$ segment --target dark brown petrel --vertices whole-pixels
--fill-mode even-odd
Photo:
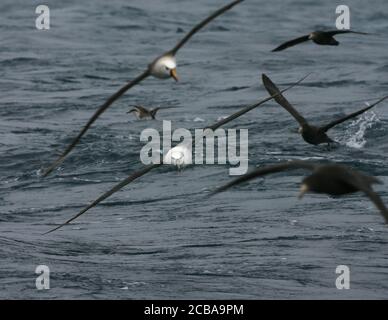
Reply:
[[[360,110],[338,119],[331,122],[326,125],[322,126],[314,126],[309,124],[305,118],[298,113],[295,109],[282,94],[279,94],[274,97],[275,101],[279,104],[291,114],[300,125],[299,131],[306,142],[315,145],[326,143],[330,144],[336,142],[327,136],[327,131],[333,127],[342,123],[363,113],[377,105],[379,103],[388,98],[388,95],[382,98],[373,104]],[[268,92],[272,95],[279,93],[279,90],[273,82],[264,74],[262,76],[263,83]]]
[[[246,174],[215,190],[211,195],[224,191],[235,185],[239,184],[264,175],[294,169],[303,169],[311,171],[313,173],[304,178],[300,189],[299,200],[307,192],[321,193],[333,196],[340,196],[361,191],[371,200],[380,211],[387,224],[388,222],[388,210],[378,195],[372,190],[372,184],[382,183],[376,178],[365,174],[346,166],[332,163],[324,164],[318,164],[307,161],[294,160],[289,162],[266,166],[254,170]]]
[[[282,44],[276,48],[271,51],[274,52],[281,51],[288,48],[307,41],[310,40],[319,45],[325,45],[338,46],[339,43],[333,36],[337,34],[350,33],[357,34],[368,35],[368,33],[357,32],[348,30],[336,30],[332,31],[315,31],[309,34],[286,42]]]
[[[141,74],[123,86],[118,91],[108,98],[105,103],[101,105],[73,140],[66,148],[60,156],[42,173],[43,177],[47,175],[59,165],[63,162],[65,158],[79,142],[89,128],[99,117],[103,113],[119,98],[128,90],[150,76],[160,79],[174,78],[178,82],[178,78],[176,70],[176,54],[190,39],[196,33],[210,22],[244,0],[235,0],[216,11],[205,19],[192,28],[176,46],[162,55],[158,57],[149,64]]]
[[[142,119],[147,118],[155,119],[156,113],[161,109],[165,109],[174,108],[172,107],[159,107],[152,109],[148,109],[140,105],[137,105],[127,112],[128,114],[133,112],[135,114],[138,119]]]

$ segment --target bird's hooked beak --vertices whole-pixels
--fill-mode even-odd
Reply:
[[[307,184],[302,184],[300,190],[300,192],[298,196],[298,199],[302,199],[305,193],[307,193],[309,190],[309,188]]]
[[[127,110],[127,114],[138,111],[136,109],[132,109],[128,111]]]
[[[174,69],[171,69],[170,73],[171,77],[173,77],[177,83],[179,80],[177,73],[176,68],[172,68]]]

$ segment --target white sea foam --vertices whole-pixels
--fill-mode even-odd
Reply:
[[[363,114],[359,117],[351,122],[348,126],[345,133],[341,139],[341,143],[349,147],[359,149],[363,148],[367,141],[365,138],[365,132],[369,129],[375,124],[380,121],[377,115],[374,111],[368,111]]]

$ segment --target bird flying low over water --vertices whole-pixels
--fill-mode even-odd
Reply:
[[[103,194],[95,200],[90,204],[84,208],[74,216],[65,222],[54,228],[44,234],[47,234],[59,229],[64,226],[68,224],[104,200],[130,183],[151,171],[163,165],[163,160],[161,163],[155,164],[150,164],[145,166],[139,170],[130,175],[119,183],[117,184],[111,189]],[[227,117],[221,120],[210,126],[207,126],[205,129],[215,130],[233,120],[248,112],[270,100],[275,97],[271,96],[252,104],[247,106]],[[290,89],[304,80],[308,75],[307,75],[295,83],[284,89],[276,94],[280,94]],[[179,153],[182,154],[182,150],[177,149],[182,146],[179,145],[169,150],[166,155],[167,157],[170,153],[170,159],[172,155],[173,157],[174,149]],[[176,165],[180,165],[184,164],[184,159],[176,159]]]
[[[214,19],[230,9],[244,0],[235,0],[216,11],[191,29],[179,43],[173,48],[157,58],[149,64],[147,68],[138,76],[126,84],[110,97],[105,103],[101,105],[74,139],[67,147],[64,151],[47,169],[43,171],[42,175],[46,176],[59,165],[63,162],[65,158],[79,142],[82,137],[93,123],[97,120],[99,116],[103,113],[120,97],[127,91],[134,86],[138,84],[148,77],[151,76],[160,79],[174,78],[178,82],[178,77],[176,69],[177,64],[176,61],[176,54],[189,40],[192,36]]]
[[[333,121],[325,125],[321,126],[316,126],[310,125],[304,117],[298,113],[295,109],[282,94],[279,94],[274,97],[275,101],[290,113],[300,125],[299,131],[306,142],[311,144],[316,145],[324,143],[336,143],[332,139],[327,136],[327,131],[335,126],[340,124],[361,114],[372,108],[381,102],[388,98],[388,96],[386,96],[369,106],[343,117]],[[269,78],[269,77],[264,74],[262,76],[263,83],[268,92],[272,95],[279,93],[279,90],[273,82]]]
[[[175,107],[157,107],[152,109],[148,109],[142,106],[138,105],[136,106],[135,106],[130,110],[126,113],[135,113],[135,114],[138,119],[142,119],[147,118],[155,119],[156,114],[159,110],[164,109],[168,109],[173,108]]]
[[[325,45],[338,46],[339,42],[334,38],[334,35],[338,34],[351,33],[355,34],[368,35],[368,33],[357,32],[348,30],[336,30],[332,31],[315,31],[303,36],[286,42],[271,51],[274,52],[281,51],[296,45],[310,40],[319,45]]]
[[[268,174],[295,169],[304,169],[313,172],[303,179],[300,190],[299,199],[301,199],[306,192],[321,193],[333,196],[340,196],[355,193],[361,191],[369,198],[380,211],[385,220],[385,223],[388,223],[388,210],[377,193],[373,192],[372,185],[377,183],[381,183],[377,178],[370,176],[346,166],[334,163],[322,164],[318,164],[307,161],[295,160],[289,162],[266,166],[258,168],[234,180],[212,192],[211,196],[226,190],[233,186]]]

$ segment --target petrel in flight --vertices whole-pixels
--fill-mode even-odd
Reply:
[[[339,43],[333,36],[337,34],[349,33],[367,35],[368,33],[357,32],[348,30],[336,30],[332,31],[315,31],[303,36],[286,42],[271,51],[274,52],[281,51],[296,45],[310,40],[319,45],[323,45],[338,46]]]
[[[378,208],[386,223],[388,223],[388,210],[377,193],[371,188],[373,184],[381,183],[377,178],[370,176],[346,166],[334,163],[320,164],[307,161],[296,160],[287,162],[258,168],[238,178],[233,180],[227,184],[216,189],[211,195],[224,191],[235,185],[269,174],[288,170],[303,169],[313,172],[303,179],[300,189],[299,200],[306,192],[321,193],[333,196],[341,196],[358,192],[363,192],[374,204]]]
[[[299,132],[302,136],[304,140],[308,143],[315,145],[326,143],[330,144],[335,142],[326,134],[328,130],[335,126],[340,124],[361,114],[372,108],[384,100],[388,98],[388,96],[386,96],[369,106],[343,117],[330,122],[325,125],[318,126],[310,125],[307,121],[288,101],[280,92],[276,86],[269,78],[269,77],[264,74],[262,76],[263,83],[268,92],[272,95],[276,95],[274,98],[276,102],[289,112],[295,119],[300,125]]]

